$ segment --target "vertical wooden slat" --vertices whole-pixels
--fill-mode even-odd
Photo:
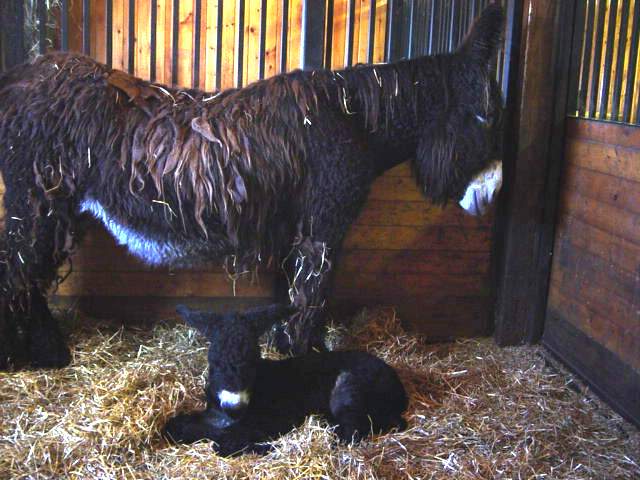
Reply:
[[[609,11],[609,17],[606,46],[604,58],[602,77],[602,84],[600,88],[600,110],[599,115],[600,119],[606,119],[607,115],[612,64],[615,40],[616,22],[617,18],[618,2],[617,0],[610,0],[608,9]]]
[[[581,75],[579,95],[578,106],[578,111],[580,116],[584,115],[587,110],[587,100],[589,84],[593,38],[593,33],[595,22],[596,5],[594,0],[593,0],[588,3],[587,10],[587,18],[586,27],[584,35],[584,47],[583,51]]]
[[[580,63],[583,56],[583,50],[585,37],[584,33],[586,28],[585,24],[586,18],[586,2],[577,2],[576,6],[574,36],[572,41],[571,68],[569,76],[568,105],[568,113],[572,115],[577,114],[579,105]]]
[[[640,35],[640,5],[635,1],[632,27],[631,31],[632,35],[630,43],[625,92],[623,111],[623,122],[631,122],[632,107],[635,92],[638,88],[636,74]],[[636,112],[636,120],[638,120],[638,115]]]
[[[627,50],[627,36],[630,7],[629,0],[622,0],[619,36],[619,42],[616,63],[616,69],[612,92],[612,99],[611,120],[619,120],[620,104],[624,71],[624,66],[625,54]]]
[[[598,89],[600,84],[601,62],[606,12],[606,8],[607,4],[606,0],[599,0],[598,9],[598,16],[595,34],[595,45],[593,55],[593,65],[589,98],[588,114],[592,119],[595,115],[597,107],[598,93]]]

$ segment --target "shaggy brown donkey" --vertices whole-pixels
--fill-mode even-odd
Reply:
[[[6,227],[3,233],[0,279],[3,317],[0,321],[0,367],[27,361],[36,366],[62,366],[69,362],[69,352],[44,297],[79,239],[78,220],[83,211],[94,216],[130,251],[150,264],[184,266],[223,260],[231,270],[244,271],[272,258],[281,265],[288,279],[288,299],[297,309],[283,329],[297,353],[308,351],[312,330],[322,323],[324,301],[330,278],[331,263],[347,229],[363,206],[372,180],[387,169],[412,158],[416,177],[426,196],[438,203],[460,200],[473,177],[487,167],[495,152],[501,96],[488,67],[500,41],[503,16],[499,6],[487,8],[457,52],[382,65],[356,67],[340,71],[296,71],[216,94],[171,88],[142,81],[79,54],[52,53],[0,75],[0,166],[5,184]]]

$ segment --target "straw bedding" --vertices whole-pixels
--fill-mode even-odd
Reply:
[[[161,323],[145,327],[96,326],[82,318],[82,327],[72,327],[73,365],[61,370],[0,373],[0,478],[255,478],[278,479],[315,478],[454,478],[471,479],[514,478],[619,479],[640,477],[640,433],[606,407],[562,369],[549,363],[540,347],[497,348],[490,339],[468,340],[445,344],[429,344],[423,338],[405,333],[392,309],[380,309],[359,314],[348,331],[335,330],[334,341],[369,349],[397,368],[411,397],[407,431],[379,436],[355,446],[337,445],[333,433],[320,419],[311,417],[304,425],[277,441],[275,451],[265,457],[248,456],[231,459],[216,458],[207,442],[189,446],[170,446],[158,435],[163,423],[177,411],[200,407],[207,348],[195,332],[181,324]]]

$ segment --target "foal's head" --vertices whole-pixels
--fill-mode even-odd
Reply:
[[[249,404],[256,375],[256,367],[260,358],[259,337],[263,333],[277,321],[286,316],[290,311],[290,307],[275,304],[247,310],[243,313],[235,312],[224,314],[191,310],[185,306],[176,307],[178,312],[188,324],[196,329],[207,338],[210,343],[208,354],[209,372],[206,390],[208,406],[226,413],[233,420],[241,418]]]

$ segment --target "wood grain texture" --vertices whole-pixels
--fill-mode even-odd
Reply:
[[[561,192],[547,313],[549,318],[559,318],[567,322],[635,370],[640,372],[640,185],[638,171],[640,164],[640,128],[585,120],[571,120],[568,130],[566,154],[567,163]]]

